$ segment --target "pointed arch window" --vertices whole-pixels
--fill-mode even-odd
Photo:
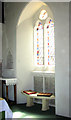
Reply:
[[[38,25],[36,22],[34,29],[34,64],[38,66],[42,65],[40,66],[46,66],[46,67],[50,65],[55,65],[55,48],[54,33],[54,23],[52,19],[48,19],[48,22],[47,22],[43,25],[41,21],[38,22]]]

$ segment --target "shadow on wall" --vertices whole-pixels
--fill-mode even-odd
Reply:
[[[0,97],[2,97],[2,81],[0,79]],[[0,77],[2,77],[2,62],[0,62]]]
[[[7,57],[7,68],[9,69],[13,69],[13,57],[11,51],[9,49]]]
[[[2,77],[2,62],[0,62],[0,77]]]
[[[9,49],[7,56],[7,60],[6,67],[2,72],[2,76],[4,77],[11,78],[15,77],[15,71],[13,67],[13,57],[11,51]]]

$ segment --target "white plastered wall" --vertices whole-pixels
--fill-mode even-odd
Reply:
[[[32,89],[33,86],[32,83],[33,85],[31,73],[32,69],[33,59],[33,32],[32,19],[30,19],[32,18],[28,19],[24,21],[18,26],[17,27],[17,41],[16,52],[17,50],[16,57],[17,72],[16,76],[17,75],[18,82],[17,87],[17,102],[20,103],[26,102],[26,100],[25,96],[21,94],[21,91],[24,90],[28,89]]]
[[[55,50],[56,52],[55,57],[56,55],[56,60],[55,75],[55,85],[56,101],[56,114],[59,115],[65,116],[69,116],[69,3],[48,3],[49,6],[53,12],[53,14],[55,22],[55,46],[56,50]]]
[[[52,10],[54,19],[55,19],[55,32],[56,48],[56,65],[55,76],[55,80],[56,102],[56,114],[59,115],[65,116],[69,116],[69,3],[47,3],[51,10]],[[15,54],[16,54],[15,44],[17,44],[14,42],[17,42],[15,36],[16,32],[16,22],[17,24],[16,18],[17,18],[16,16],[21,8],[22,4],[18,4],[19,8],[17,7],[17,3],[14,4],[10,3],[12,7],[9,6],[9,8],[7,12],[7,16],[6,17],[8,21],[6,22],[7,28],[7,35],[8,33],[9,37],[7,37],[12,39],[9,39],[9,42],[10,46],[9,46],[12,50],[14,55]],[[25,72],[20,72],[18,71],[16,72],[20,74],[19,76],[17,86],[18,84],[17,90],[18,88],[17,95],[18,99],[18,103],[21,103],[26,101],[25,99],[24,101],[24,96],[20,95],[22,94],[20,93],[23,88],[23,84],[25,89],[27,88],[28,90],[31,86],[32,88],[31,80],[27,81],[28,82],[24,81],[23,83],[24,75],[26,75]],[[17,61],[17,64],[20,63],[20,70],[23,71],[23,64],[22,64],[25,58],[23,55],[23,59],[22,62]],[[31,24],[32,19],[29,19],[30,25],[30,29],[32,29],[32,22]],[[21,55],[19,53],[19,57],[21,56],[21,60],[22,58],[23,52],[25,52],[25,51],[21,51]],[[28,43],[24,43],[24,41],[23,41],[25,49],[26,50],[26,44]],[[20,32],[21,37],[24,36],[23,33]],[[22,43],[19,44],[23,47]],[[12,18],[14,12],[14,16],[12,20]],[[17,32],[19,32],[20,28],[19,28]],[[25,20],[23,24],[23,25],[25,24]],[[21,26],[20,26],[21,28],[25,26]],[[27,54],[29,52],[27,51],[26,51]],[[14,56],[14,60],[15,62],[15,58]],[[27,61],[24,62],[27,63]],[[28,64],[29,66],[31,65],[29,64]],[[29,67],[30,69],[32,68],[30,67]],[[29,76],[28,74],[27,78]],[[28,78],[25,79],[28,80]],[[28,19],[27,22],[28,24]],[[23,6],[25,6],[24,4]],[[11,20],[10,18],[11,16]],[[29,47],[28,51],[29,49],[30,49]],[[21,76],[21,80],[20,78]],[[19,39],[20,41],[20,38]],[[32,38],[31,39],[32,41]],[[5,48],[4,49],[5,51]],[[24,54],[25,56],[25,53]],[[30,57],[30,54],[29,55]]]

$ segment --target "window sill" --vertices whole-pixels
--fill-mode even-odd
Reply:
[[[54,77],[55,76],[55,72],[53,71],[32,71],[32,75],[34,76],[47,77],[53,76]]]
[[[44,73],[42,74],[49,73],[55,73],[55,71],[31,71],[34,73]]]

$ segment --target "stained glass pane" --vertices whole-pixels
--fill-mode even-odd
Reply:
[[[55,47],[54,34],[54,24],[52,20],[50,19],[48,23],[49,24],[45,24],[45,39],[46,43],[45,41],[46,47],[46,52],[47,50],[46,55],[47,57],[45,59],[45,63],[49,65],[55,65]]]
[[[43,10],[40,12],[39,19],[44,20],[46,19],[48,15],[46,11],[47,10]]]
[[[38,26],[35,26],[34,31],[34,60],[36,65],[43,65],[43,24],[42,26],[41,22],[39,22]]]

